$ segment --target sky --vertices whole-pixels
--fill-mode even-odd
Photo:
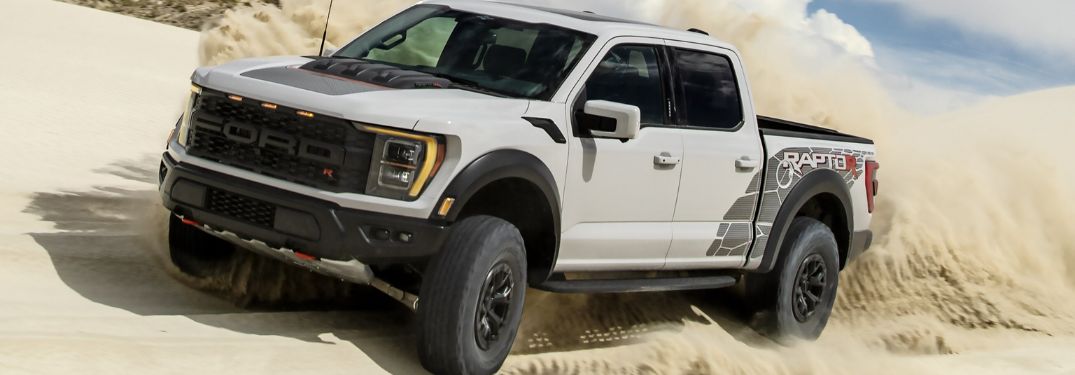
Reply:
[[[872,44],[875,62],[884,75],[883,80],[900,103],[927,112],[940,111],[972,103],[989,96],[1007,96],[1049,88],[1075,84],[1075,29],[1069,20],[1075,13],[1075,1],[1064,0],[816,0],[808,3],[807,13],[830,12],[854,28]]]
[[[875,73],[897,103],[913,112],[928,114],[946,112],[978,103],[988,98],[1008,96],[1055,87],[1075,85],[1075,29],[1069,19],[1075,15],[1075,0],[707,0],[734,4],[751,12],[777,19],[795,32],[831,44],[849,55],[860,57]],[[527,2],[630,17],[633,9],[679,5],[681,0],[510,0]]]

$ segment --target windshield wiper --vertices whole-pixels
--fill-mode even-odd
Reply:
[[[324,58],[337,60],[341,59],[356,60],[362,62],[369,62],[369,61],[363,58],[344,56],[332,55],[334,56],[328,56]]]

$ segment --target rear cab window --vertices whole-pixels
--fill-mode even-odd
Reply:
[[[728,57],[720,54],[679,48],[673,48],[673,62],[676,79],[677,118],[679,125],[711,129],[732,130],[737,129],[744,119],[742,99],[732,62]]]

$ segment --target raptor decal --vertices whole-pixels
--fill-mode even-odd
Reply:
[[[874,153],[842,148],[802,147],[785,149],[775,153],[767,162],[766,177],[755,227],[755,239],[749,257],[751,262],[758,263],[764,255],[770,232],[780,208],[791,191],[806,175],[816,170],[828,169],[837,172],[851,189],[859,177],[864,174],[866,160]]]
[[[845,155],[828,153],[794,152],[784,152],[784,156],[781,163],[781,167],[793,169],[796,172],[802,174],[804,166],[814,169],[822,168],[840,171],[852,171],[857,178],[857,157],[853,155]]]
[[[746,221],[757,216],[752,232],[749,223],[724,223],[719,226],[716,238],[707,252],[707,256],[742,256],[750,253],[749,259],[756,263],[763,257],[773,223],[779,210],[787,196],[803,177],[816,170],[826,169],[835,171],[842,177],[850,189],[864,172],[866,160],[874,153],[849,149],[813,147],[787,148],[773,154],[766,163],[766,169],[755,176],[743,197],[739,198],[724,216],[724,221]]]

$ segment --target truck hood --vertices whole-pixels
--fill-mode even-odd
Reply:
[[[529,107],[529,100],[503,98],[459,89],[437,88],[397,89],[298,68],[314,60],[304,57],[274,57],[241,60],[218,66],[198,68],[193,75],[192,82],[200,86],[261,101],[270,102],[288,107],[301,109],[320,114],[370,124],[408,129],[413,129],[419,121],[428,120],[450,123],[476,117],[498,117],[519,119]]]

